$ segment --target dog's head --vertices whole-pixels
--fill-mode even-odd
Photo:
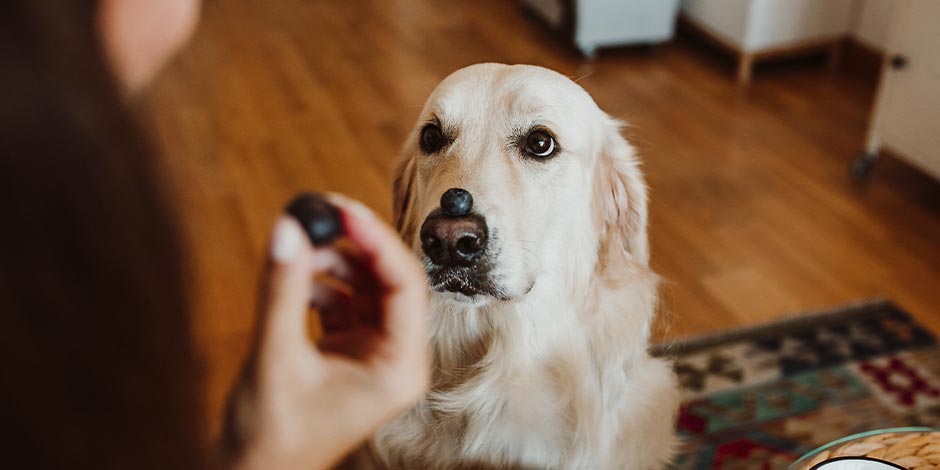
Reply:
[[[646,266],[648,259],[646,227],[646,191],[632,149],[619,133],[619,123],[604,113],[580,86],[558,73],[536,66],[480,64],[458,70],[443,81],[430,96],[412,133],[404,145],[396,176],[394,200],[396,223],[403,236],[424,261],[433,290],[457,301],[474,303],[517,300],[527,295],[536,285],[563,287],[600,274],[614,263]]]

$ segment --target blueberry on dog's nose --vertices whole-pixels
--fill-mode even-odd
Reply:
[[[470,213],[473,205],[473,199],[471,194],[466,190],[459,188],[451,188],[442,195],[440,203],[443,213],[452,217],[463,217]]]

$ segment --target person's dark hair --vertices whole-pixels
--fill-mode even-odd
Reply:
[[[204,431],[183,279],[180,231],[155,169],[155,156],[123,102],[117,85],[105,63],[96,29],[97,0],[5,0],[0,3],[0,241],[0,460],[5,468],[194,468],[202,464]]]

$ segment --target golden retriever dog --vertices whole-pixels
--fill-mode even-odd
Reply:
[[[620,123],[603,112],[580,86],[554,71],[527,65],[478,64],[459,70],[445,79],[432,93],[404,147],[396,179],[394,200],[397,225],[406,242],[425,263],[431,290],[430,342],[433,353],[432,389],[423,401],[381,429],[368,447],[380,469],[525,469],[646,470],[663,468],[673,454],[677,387],[669,365],[648,355],[648,340],[657,305],[657,278],[648,267],[647,192],[634,150],[620,134]]]

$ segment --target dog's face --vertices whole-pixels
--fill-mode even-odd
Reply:
[[[459,302],[477,303],[520,300],[540,284],[560,286],[578,276],[590,276],[613,252],[643,264],[647,263],[645,189],[631,149],[619,134],[618,124],[602,112],[582,88],[564,76],[540,67],[481,64],[461,69],[444,80],[431,95],[411,136],[405,143],[395,185],[395,208],[398,227],[426,266],[432,290]]]

